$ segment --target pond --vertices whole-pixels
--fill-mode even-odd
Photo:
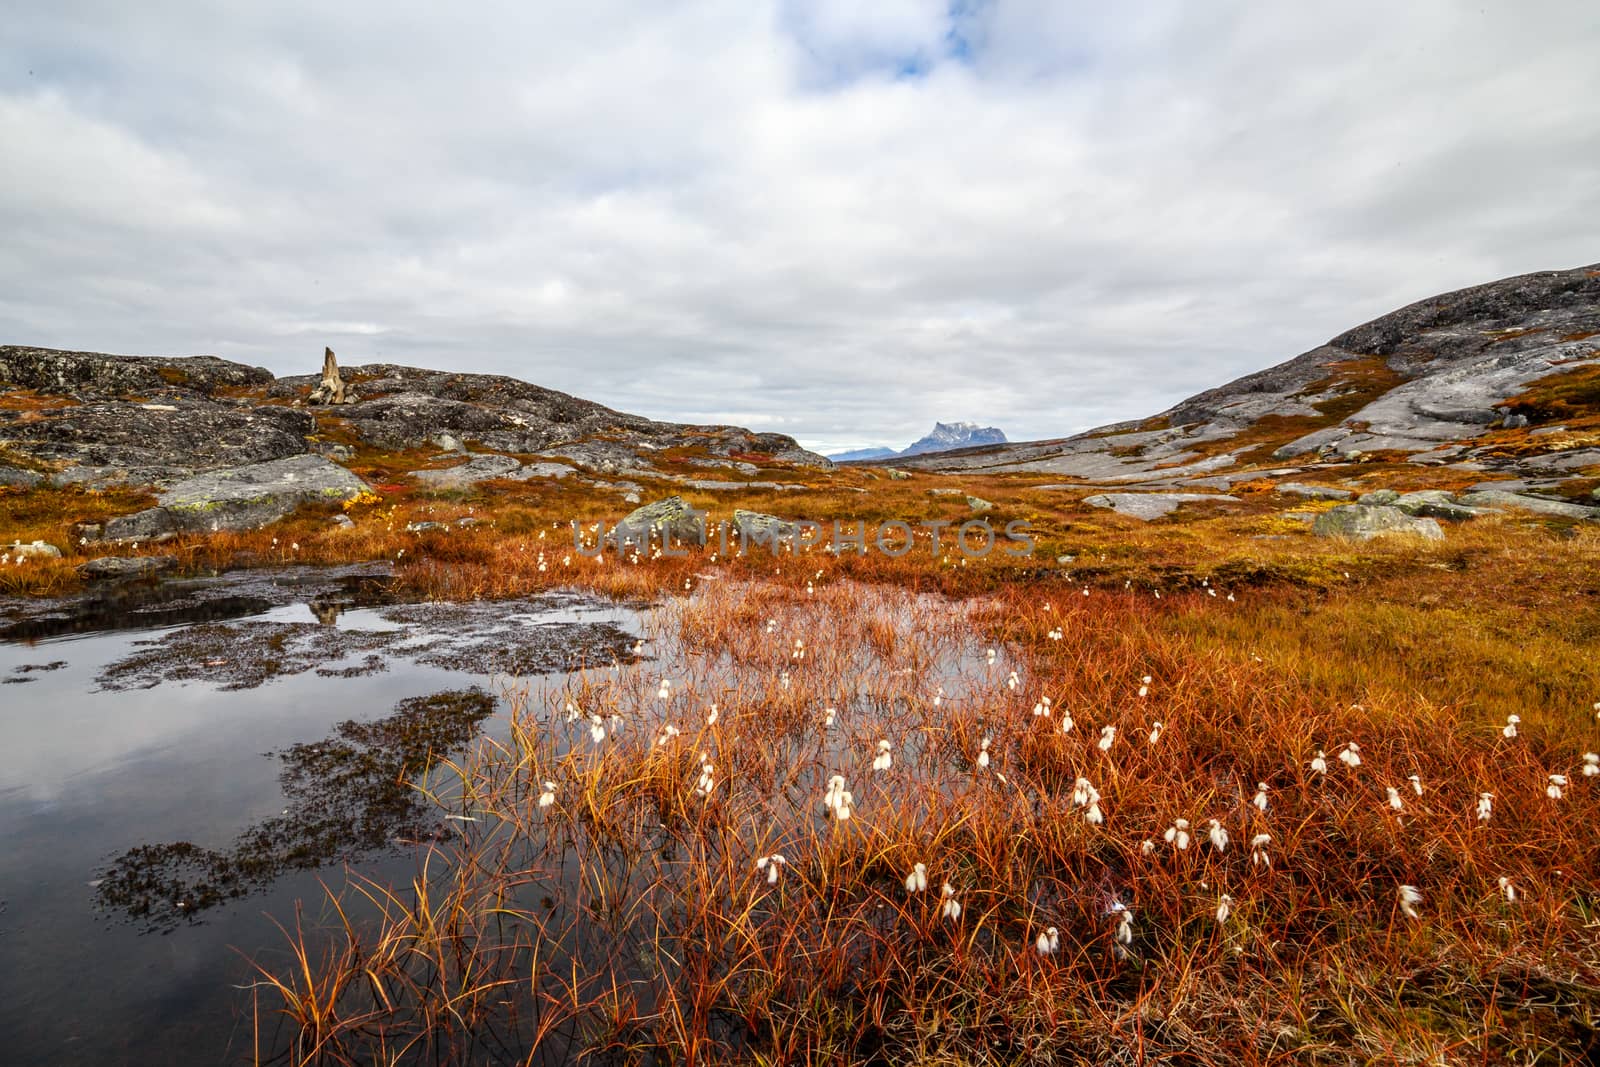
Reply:
[[[381,571],[297,569],[144,587],[135,595],[42,607],[7,605],[12,619],[0,625],[0,1021],[7,1063],[132,1064],[250,1062],[257,1040],[246,986],[257,976],[247,958],[281,951],[300,900],[308,928],[327,920],[324,885],[343,883],[348,868],[382,881],[409,883],[427,846],[453,830],[415,790],[396,783],[416,776],[430,754],[462,748],[479,732],[501,730],[506,691],[531,687],[529,700],[565,686],[580,667],[608,668],[631,658],[643,611],[568,594],[474,605],[393,603]]]

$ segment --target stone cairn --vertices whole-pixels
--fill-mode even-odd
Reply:
[[[312,404],[342,405],[355,402],[355,395],[347,392],[333,350],[326,347],[321,383],[309,393],[308,402]]]

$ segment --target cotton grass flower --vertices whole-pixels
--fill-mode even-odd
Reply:
[[[1518,892],[1509,877],[1501,875],[1498,879],[1498,886],[1503,895],[1508,903],[1516,903],[1518,896]]]
[[[546,809],[550,807],[555,803],[556,795],[556,784],[550,780],[543,783],[543,790],[538,798],[538,807],[541,809]]]
[[[942,885],[941,893],[942,901],[940,909],[941,917],[950,921],[955,921],[959,919],[963,907],[955,897],[955,889],[947,882]]]
[[[1396,787],[1386,787],[1387,800],[1388,806],[1396,812],[1403,811],[1403,802],[1399,792]]]
[[[1190,824],[1187,819],[1179,818],[1163,834],[1164,840],[1179,850],[1187,850],[1191,839],[1188,831]]]
[[[1413,774],[1407,778],[1416,796],[1421,797],[1424,791],[1419,775]]]
[[[835,775],[830,778],[824,798],[824,808],[838,822],[847,821],[852,815],[853,795],[845,789],[845,778],[841,775]]]
[[[714,769],[713,765],[704,759],[706,754],[702,752],[702,761],[701,772],[695,788],[696,794],[703,798],[708,797],[714,791],[715,781],[713,773]]]
[[[1042,957],[1051,955],[1059,949],[1059,930],[1052,925],[1039,934],[1035,941],[1035,947],[1038,954]]]
[[[603,720],[597,715],[591,715],[590,720],[591,725],[590,730],[591,742],[595,745],[600,745],[605,740],[606,734],[606,729]]]
[[[987,769],[990,764],[990,757],[989,750],[991,742],[991,738],[986,736],[982,739],[979,752],[976,761],[978,768],[983,769]]]
[[[1361,765],[1360,746],[1355,742],[1349,742],[1338,755],[1339,760],[1352,769]]]
[[[1229,842],[1229,836],[1218,819],[1211,819],[1207,821],[1209,826],[1208,839],[1212,847],[1219,852],[1225,851]]]
[[[825,714],[823,726],[826,728],[833,727],[837,713],[837,709],[832,707],[825,708]]]
[[[1568,784],[1568,778],[1561,774],[1549,774],[1546,792],[1550,799],[1560,801],[1563,796],[1563,790]]]
[[[1060,733],[1067,734],[1073,730],[1075,723],[1069,711],[1063,711],[1060,722]]]
[[[885,771],[890,769],[892,765],[891,743],[886,739],[878,741],[877,752],[872,764],[872,770],[877,771]]]
[[[1161,721],[1157,721],[1152,724],[1152,727],[1148,734],[1148,744],[1153,745],[1159,741],[1165,726]]]
[[[1521,721],[1520,716],[1513,714],[1508,714],[1506,724],[1502,729],[1502,736],[1509,739],[1518,737],[1518,725]]]
[[[1233,898],[1227,894],[1222,894],[1219,899],[1218,905],[1216,911],[1216,921],[1220,924],[1225,924],[1232,913]]]
[[[1587,752],[1583,754],[1583,761],[1582,774],[1586,777],[1592,777],[1600,774],[1600,754],[1592,752]]]
[[[1100,737],[1097,743],[1097,748],[1103,752],[1108,752],[1114,743],[1116,736],[1116,727],[1113,725],[1107,725],[1102,728]]]
[[[1257,791],[1252,800],[1253,805],[1259,810],[1265,812],[1268,807],[1268,787],[1266,783],[1259,781]]]
[[[1491,820],[1494,796],[1492,792],[1483,792],[1479,794],[1476,809],[1476,820],[1485,823]]]
[[[1011,691],[1015,691],[1018,687],[1020,683],[1019,677],[1017,672],[1013,669],[1009,674],[1006,684]]]
[[[719,709],[717,704],[711,704],[706,719],[706,725],[709,727],[714,726],[718,720],[720,714]]]
[[[779,879],[781,867],[788,864],[786,858],[781,854],[774,854],[770,856],[763,856],[758,858],[755,865],[758,872],[765,871],[767,883],[771,885],[776,885]]]
[[[1314,756],[1310,763],[1310,769],[1314,774],[1321,775],[1325,775],[1327,771],[1327,764],[1325,752],[1320,749],[1316,751]]]
[[[1074,804],[1085,808],[1084,817],[1086,822],[1092,825],[1101,825],[1105,821],[1100,805],[1101,796],[1093,785],[1088,779],[1080,777],[1075,782],[1072,796]]]
[[[1113,901],[1108,913],[1117,917],[1117,927],[1114,934],[1114,941],[1119,946],[1131,946],[1133,939],[1133,911],[1120,901]]]
[[[908,894],[915,894],[925,891],[928,885],[927,870],[925,863],[917,862],[906,878],[904,884]]]
[[[1250,841],[1252,865],[1270,867],[1271,861],[1267,848],[1272,839],[1270,834],[1264,833],[1257,833]]]
[[[1422,894],[1415,886],[1403,884],[1397,887],[1397,898],[1400,909],[1409,919],[1418,920],[1422,917],[1416,907],[1422,902]]]

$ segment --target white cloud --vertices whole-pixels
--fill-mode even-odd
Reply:
[[[1411,5],[1153,4],[1132,13],[1046,1],[598,4],[564,10],[489,3],[466,14],[423,3],[117,5],[76,0],[19,17],[0,48],[0,225],[0,337],[16,342],[123,351],[210,351],[296,373],[316,369],[324,342],[347,360],[384,359],[516,375],[656,418],[738,420],[820,443],[908,443],[938,418],[996,423],[1018,440],[1149,413],[1197,390],[1288,357],[1387,309],[1450,287],[1596,259],[1589,219],[1600,216],[1600,130],[1592,121],[1600,30],[1580,0],[1478,10],[1440,1]]]

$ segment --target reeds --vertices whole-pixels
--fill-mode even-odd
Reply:
[[[1523,706],[1518,737],[1503,737],[1505,688],[1486,679],[1410,689],[1404,664],[1348,662],[1299,671],[1290,657],[1257,653],[1283,599],[1108,591],[1052,596],[1021,586],[962,602],[806,573],[787,581],[723,575],[661,605],[646,636],[655,660],[583,674],[546,701],[513,692],[507,729],[434,778],[439,813],[465,817],[459,839],[433,847],[413,885],[393,890],[355,880],[332,932],[291,931],[292,957],[256,990],[290,1026],[275,1050],[298,1062],[560,1062],[583,1053],[635,1063],[1049,1062],[1499,1061],[1579,1048],[1600,1007],[1594,936],[1596,791],[1583,754],[1596,748],[1587,663],[1545,650],[1547,703]],[[1254,628],[1257,641],[1214,642],[1210,633]],[[1361,754],[1311,770],[1315,752]],[[1160,839],[1186,819],[1189,848]],[[1553,774],[1566,777],[1559,803],[1546,794]],[[1493,820],[1480,818],[1482,793],[1495,794]]]

